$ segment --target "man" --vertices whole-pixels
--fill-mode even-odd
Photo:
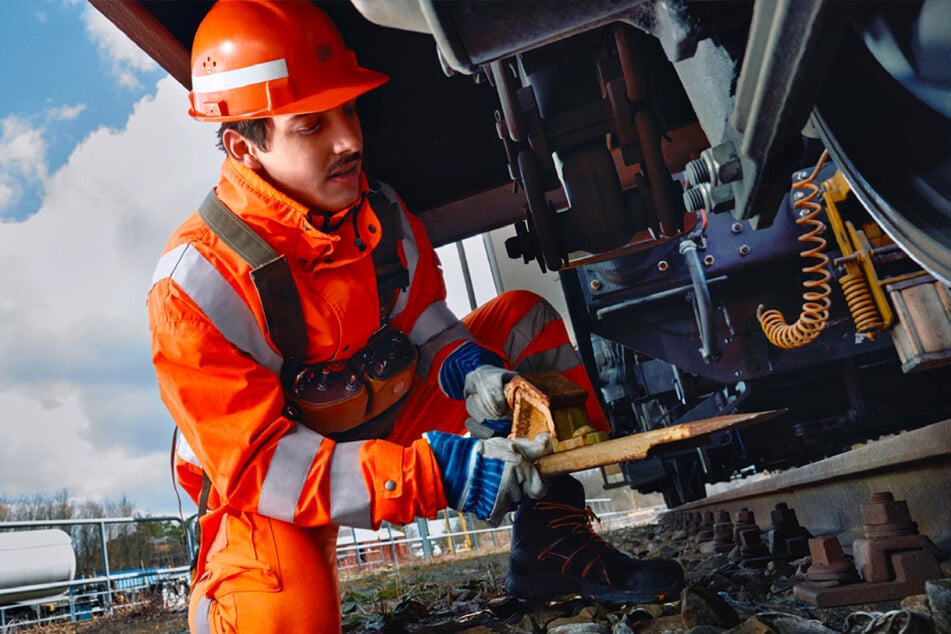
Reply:
[[[153,353],[161,394],[181,433],[176,466],[179,482],[202,509],[200,547],[189,617],[193,632],[330,632],[341,628],[335,552],[337,525],[376,528],[383,520],[403,524],[450,506],[496,523],[517,504],[509,592],[530,599],[571,591],[624,601],[654,601],[680,591],[683,571],[668,560],[633,561],[612,549],[590,530],[579,482],[567,477],[544,483],[531,463],[551,448],[546,439],[507,441],[511,416],[502,394],[503,384],[519,371],[555,369],[592,391],[556,311],[538,297],[526,292],[505,293],[459,322],[448,310],[438,260],[422,226],[388,187],[368,181],[361,169],[363,139],[353,100],[388,80],[386,76],[360,67],[329,19],[310,2],[221,2],[213,6],[197,31],[192,51],[191,116],[220,123],[219,145],[227,154],[215,192],[174,232],[158,265],[148,300]],[[596,400],[589,396],[588,416],[601,429],[607,426]]]

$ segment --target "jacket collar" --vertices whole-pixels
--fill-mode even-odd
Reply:
[[[323,215],[310,214],[310,209],[279,191],[254,171],[228,157],[224,161],[216,193],[220,200],[264,238],[275,251],[310,265],[338,266],[368,256],[380,241],[379,221],[366,198],[369,187],[365,175],[360,172],[361,196],[357,205],[336,212],[327,224],[335,229],[322,231]],[[362,251],[359,244],[365,245]]]

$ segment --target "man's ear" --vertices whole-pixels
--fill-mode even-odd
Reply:
[[[261,164],[257,157],[258,148],[246,138],[237,131],[233,129],[225,129],[222,134],[222,145],[229,155],[235,160],[249,168],[256,170],[260,168]]]

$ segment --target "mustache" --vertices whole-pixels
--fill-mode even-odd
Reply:
[[[362,154],[359,152],[354,152],[340,158],[329,167],[326,175],[331,176],[337,173],[349,170],[356,164],[360,162],[362,158]]]

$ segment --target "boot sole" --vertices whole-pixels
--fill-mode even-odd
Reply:
[[[507,593],[515,598],[531,601],[547,600],[560,595],[575,594],[605,602],[648,604],[674,600],[679,597],[682,586],[678,585],[663,589],[654,589],[650,592],[621,589],[589,582],[575,577],[553,574],[517,574],[510,571],[506,586]]]

